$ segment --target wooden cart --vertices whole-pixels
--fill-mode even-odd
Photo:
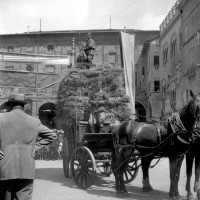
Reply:
[[[96,176],[99,175],[109,176],[112,172],[111,171],[111,161],[112,145],[113,147],[112,140],[112,133],[109,133],[109,124],[105,124],[103,128],[104,128],[104,132],[98,133],[88,133],[89,129],[88,128],[88,124],[85,122],[80,122],[78,129],[78,134],[72,134],[76,137],[70,137],[69,136],[64,137],[64,141],[63,146],[64,147],[63,164],[64,173],[67,178],[71,173],[74,182],[79,188],[86,189],[93,185]],[[129,160],[125,171],[124,172],[124,179],[126,183],[131,182],[137,175],[139,169],[138,164],[139,159],[139,155],[133,155],[133,157]]]

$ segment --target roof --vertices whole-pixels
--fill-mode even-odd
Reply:
[[[64,34],[71,33],[69,34],[74,33],[89,33],[87,32],[96,33],[94,32],[98,33],[102,32],[100,33],[116,32],[120,32],[125,31],[128,33],[146,32],[159,32],[159,30],[146,30],[130,29],[97,29],[91,30],[91,29],[89,30],[65,30],[49,31],[38,31],[30,32],[18,33],[4,34],[0,34],[1,35],[22,35],[29,34],[27,35],[33,34],[31,35],[37,34],[35,35],[40,34]]]

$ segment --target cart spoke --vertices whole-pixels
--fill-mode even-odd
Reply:
[[[85,186],[87,186],[88,182],[87,181],[87,177],[85,172],[84,174]]]
[[[77,168],[73,170],[74,172],[75,173],[80,171],[81,169],[82,168]]]
[[[128,176],[127,171],[124,171],[124,173],[126,180],[128,180]]]
[[[81,172],[79,172],[76,178],[76,175],[75,178],[78,182],[78,180],[80,177],[81,176]]]
[[[93,170],[94,169],[90,169],[88,167],[86,171],[91,174],[94,173]]]
[[[93,174],[89,174],[88,171],[85,171],[85,174],[87,178],[88,176],[87,180],[88,178],[91,183],[91,178]]]
[[[81,173],[81,180],[80,183],[82,187],[83,185],[83,173]]]
[[[129,168],[126,170],[126,174],[128,172],[131,177],[132,175],[130,170]]]

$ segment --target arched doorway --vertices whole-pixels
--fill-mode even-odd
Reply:
[[[5,102],[1,104],[0,107],[0,113],[8,112],[10,110],[10,106],[7,106],[7,102]]]
[[[50,102],[46,103],[44,103],[44,104],[40,106],[39,111],[39,118],[44,125],[51,129],[54,129],[56,125],[54,119],[56,115],[56,114],[55,110],[56,106],[54,103]]]
[[[146,112],[145,107],[141,104],[137,102],[135,102],[135,108],[136,116],[136,120],[142,122],[146,121]]]

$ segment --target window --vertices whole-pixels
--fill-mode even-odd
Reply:
[[[146,75],[145,74],[145,69],[146,68],[142,67],[142,76]]]
[[[163,61],[163,64],[167,63],[168,59],[168,45],[167,41],[164,45],[162,54],[163,58],[162,57]]]
[[[14,66],[5,66],[5,70],[14,70]]]
[[[162,81],[162,96],[165,96],[166,90],[166,82],[165,77]]]
[[[167,62],[168,58],[168,49],[167,47],[164,51],[164,58],[163,59],[165,64]]]
[[[12,46],[8,46],[7,49],[8,52],[13,52],[14,51],[14,47]]]
[[[154,91],[156,92],[160,91],[160,81],[154,81]]]
[[[189,64],[188,62],[189,66],[194,66],[195,64],[195,48],[194,47],[190,49],[188,53],[188,58]]]
[[[35,68],[31,65],[27,65],[26,68],[27,71],[33,71],[34,69]]]
[[[109,63],[116,63],[116,53],[109,53]]]
[[[47,51],[49,52],[53,52],[54,50],[54,45],[47,45]]]
[[[155,55],[157,56],[154,56],[154,66],[157,70],[159,66],[159,56]]]
[[[34,53],[34,47],[27,47],[26,49],[26,53]]]
[[[53,65],[46,65],[46,71],[49,73],[55,73],[55,66]]]
[[[171,38],[170,49],[170,57],[173,58],[174,58],[177,52],[177,38],[176,33],[174,33]]]
[[[188,38],[189,34],[188,36],[189,32],[188,24],[187,24],[184,29],[184,42],[187,42],[188,40]]]
[[[175,109],[176,101],[176,89],[172,89],[170,93],[171,97],[171,107]]]
[[[196,33],[197,30],[196,29],[195,17],[197,16],[193,16],[191,19],[190,24],[190,31],[192,35]]]

